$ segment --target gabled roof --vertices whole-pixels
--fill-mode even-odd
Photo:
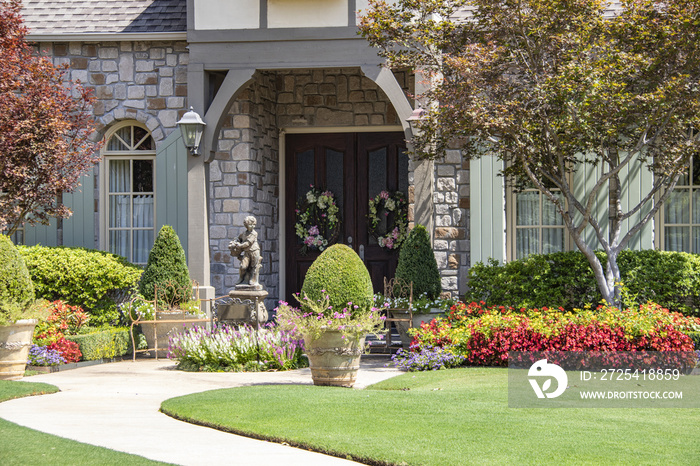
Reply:
[[[136,35],[156,33],[179,33],[185,35],[187,28],[186,0],[23,0],[23,16],[31,37],[43,36],[76,35]]]

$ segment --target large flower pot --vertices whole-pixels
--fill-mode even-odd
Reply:
[[[361,356],[364,350],[365,335],[349,336],[343,339],[341,331],[327,330],[318,339],[314,340],[305,335],[304,342],[314,385],[328,386],[351,387],[355,384]]]
[[[25,369],[27,364],[29,349],[31,345],[34,329],[38,321],[35,319],[18,320],[15,324],[0,327],[0,380],[20,380],[24,375]]]

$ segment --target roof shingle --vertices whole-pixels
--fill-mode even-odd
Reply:
[[[23,16],[30,33],[40,35],[92,33],[102,34],[117,33],[187,32],[186,0],[23,0]]]

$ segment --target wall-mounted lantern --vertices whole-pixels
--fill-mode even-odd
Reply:
[[[424,109],[420,107],[416,108],[406,120],[409,124],[411,131],[415,133],[417,129],[416,123],[420,121],[425,119],[426,113]]]
[[[189,111],[185,113],[181,119],[177,123],[180,129],[185,146],[190,150],[191,154],[195,156],[199,155],[198,151],[205,124],[199,114],[194,111],[193,107],[190,107]]]

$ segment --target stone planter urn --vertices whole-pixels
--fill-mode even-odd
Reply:
[[[355,383],[360,364],[361,355],[364,350],[365,336],[361,335],[342,337],[342,332],[334,330],[326,330],[318,339],[314,340],[305,335],[304,342],[314,385],[324,386],[353,387]]]
[[[35,319],[17,320],[13,325],[9,325],[0,327],[0,380],[20,380],[24,375],[35,326],[39,322]]]

